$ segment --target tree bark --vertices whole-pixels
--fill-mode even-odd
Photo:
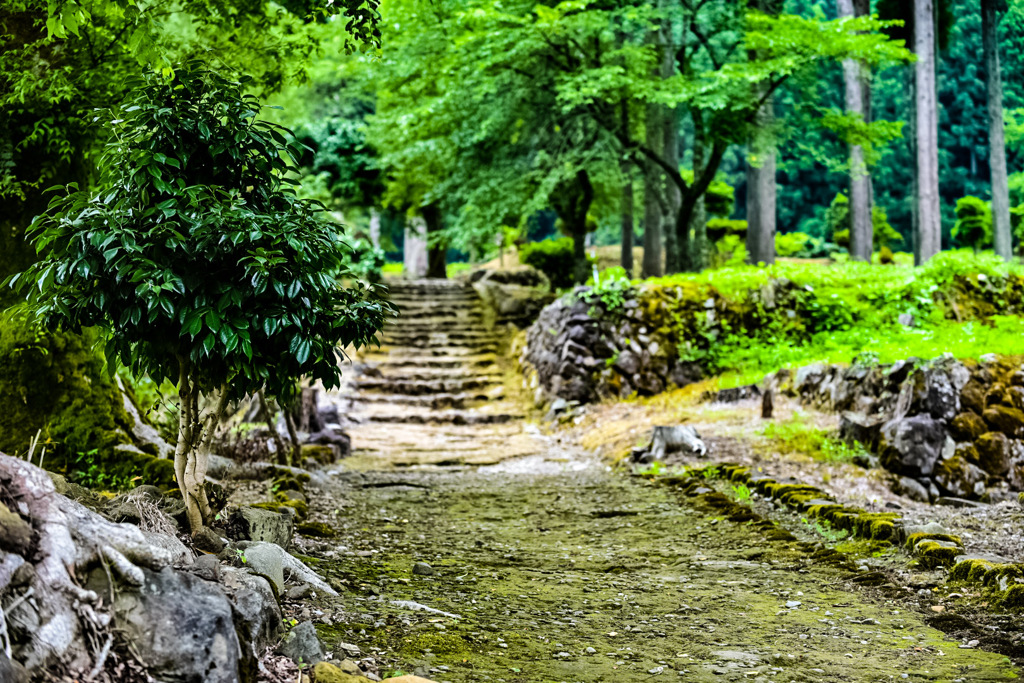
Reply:
[[[849,149],[850,177],[850,190],[849,203],[851,224],[849,254],[855,260],[870,261],[873,248],[870,179],[869,171],[865,163],[863,150],[860,145],[850,144]],[[844,60],[842,65],[844,77],[846,111],[868,122],[864,93],[865,77],[863,65],[855,60]],[[854,0],[837,0],[837,9],[840,17],[853,17],[859,15]]]
[[[680,232],[678,225],[673,223],[681,202],[681,190],[672,180],[667,178],[665,183],[664,200],[663,238],[665,243],[665,264],[664,268],[666,273],[678,272],[688,258],[688,235]],[[668,168],[678,171],[680,165],[679,150],[679,114],[676,108],[663,106],[661,116],[662,134],[660,151],[662,157]],[[667,12],[662,19],[656,38],[660,57],[659,72],[660,79],[668,80],[676,74],[676,61],[672,20]],[[658,8],[666,11],[670,3],[665,0],[658,0]]]
[[[227,405],[227,387],[222,388],[214,407],[204,414],[200,405],[201,394],[196,377],[197,370],[186,357],[179,355],[179,432],[174,459],[175,476],[182,494],[191,531],[193,536],[212,520],[213,515],[205,489],[205,478],[208,467],[209,453],[216,430],[223,418]]]
[[[987,106],[989,122],[989,162],[990,166],[994,246],[996,254],[1005,260],[1010,260],[1012,253],[1012,242],[1009,207],[1008,184],[1003,121],[1002,88],[997,32],[999,20],[995,0],[981,0],[982,37],[986,71],[987,97]]]
[[[774,240],[776,228],[776,162],[774,149],[767,149],[751,163],[753,140],[748,151],[746,175],[747,187],[747,217],[748,225],[746,242],[749,263],[770,265],[775,262],[775,249]],[[758,128],[770,127],[774,119],[772,102],[768,101],[762,107],[757,117]]]
[[[661,196],[663,192],[663,175],[656,165],[648,161],[644,175],[644,235],[642,271],[640,275],[644,278],[657,277],[663,275],[663,238],[662,234],[663,216]],[[646,125],[645,144],[649,149],[657,150],[662,148],[663,128],[661,124],[662,111],[660,105],[648,104],[646,110]]]
[[[627,178],[622,188],[621,207],[621,266],[626,272],[628,277],[632,278],[634,266],[633,258],[634,228],[633,185],[632,180]]]
[[[934,0],[914,0],[915,24],[914,46],[917,59],[915,64],[917,212],[918,232],[916,242],[915,264],[924,264],[941,250],[941,224],[938,169],[938,128],[935,66],[936,68],[935,15]]]
[[[705,196],[702,192],[694,207],[692,222],[693,234],[690,252],[690,269],[698,273],[708,266],[709,248],[706,229],[707,219]],[[699,110],[693,110],[692,117],[694,126],[693,165],[695,182],[705,170],[706,158],[706,150],[704,138],[703,118]]]
[[[441,234],[443,230],[443,222],[440,209],[433,205],[421,208],[426,225],[428,262],[426,278],[443,279],[447,278],[446,265],[446,259],[447,245]]]
[[[291,451],[285,447],[284,441],[277,429],[274,418],[276,411],[271,410],[270,405],[265,395],[265,391],[261,389],[257,394],[262,415],[276,447],[278,463],[289,466],[293,464],[291,458]]]
[[[634,266],[633,255],[634,233],[634,209],[633,184],[629,164],[624,162],[622,169],[625,179],[622,189],[620,212],[621,216],[621,243],[620,264],[626,272],[628,277],[632,278]],[[629,114],[628,101],[624,100],[620,106],[620,123],[623,138],[628,140],[630,136],[629,129]]]

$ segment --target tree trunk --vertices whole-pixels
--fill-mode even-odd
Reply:
[[[1012,241],[1010,220],[1007,171],[1003,122],[1002,89],[997,31],[998,23],[996,0],[981,0],[983,51],[985,60],[987,91],[987,105],[989,121],[989,161],[990,165],[994,247],[996,254],[1005,260],[1010,260],[1012,253]]]
[[[644,235],[642,271],[640,275],[644,278],[657,277],[663,275],[663,238],[662,234],[663,216],[661,196],[663,192],[663,175],[659,167],[648,161],[644,172]],[[649,149],[657,150],[662,148],[663,128],[661,124],[662,111],[660,105],[648,104],[646,110],[646,127],[645,144]]]
[[[873,244],[870,187],[870,175],[865,163],[863,150],[860,145],[850,144],[849,149],[850,175],[850,189],[849,204],[851,224],[849,254],[855,260],[870,261]],[[864,98],[864,83],[865,79],[862,65],[854,60],[844,60],[842,65],[844,77],[846,111],[867,122],[867,114]],[[842,17],[853,17],[858,14],[853,0],[837,0],[838,15]]]
[[[938,133],[935,68],[936,64],[936,54],[934,8],[934,0],[914,0],[915,24],[914,42],[917,59],[915,67],[917,204],[918,233],[916,243],[916,265],[924,264],[941,250],[941,225],[938,164]]]
[[[621,245],[620,262],[628,277],[633,278],[634,210],[633,186],[629,164],[624,162],[622,169],[625,180],[622,188],[621,205]],[[629,112],[628,101],[624,99],[620,106],[620,125],[624,139],[629,140]]]
[[[668,178],[665,187],[665,227],[663,234],[665,245],[665,273],[679,272],[689,260],[689,245],[688,232],[672,224],[672,218],[677,214],[681,201],[681,193],[679,187]],[[679,147],[679,113],[676,108],[663,107],[663,119],[662,156],[669,168],[677,172],[680,166]],[[667,14],[662,23],[658,38],[661,58],[660,75],[662,79],[670,79],[676,74],[676,65],[672,23]],[[661,0],[658,7],[664,7],[668,4]]]
[[[621,207],[621,265],[628,277],[632,278],[634,266],[633,258],[634,228],[633,186],[632,180],[627,178],[622,188]]]
[[[193,536],[212,520],[213,515],[205,489],[205,481],[211,444],[217,428],[223,417],[227,404],[227,390],[223,388],[213,409],[204,414],[200,407],[201,391],[197,385],[196,370],[187,359],[179,355],[179,432],[174,459],[175,476],[182,494],[191,531]]]
[[[428,270],[427,226],[423,216],[416,215],[414,216],[407,216],[404,234],[403,259],[403,272],[405,277],[414,279],[424,277]]]
[[[590,274],[590,268],[586,258],[586,226],[585,222],[571,227],[573,243],[574,266],[573,279],[576,284],[581,284],[585,283]]]
[[[692,223],[693,236],[691,244],[689,264],[692,271],[699,272],[708,266],[709,248],[706,229],[707,219],[705,200],[705,194],[702,193],[696,203],[694,209]],[[706,152],[702,114],[695,109],[692,115],[694,126],[693,164],[694,174],[694,182],[705,171],[706,159]]]
[[[371,207],[370,212],[369,230],[371,242],[375,248],[380,248],[381,220],[380,210],[375,207]]]
[[[447,277],[446,266],[446,259],[447,245],[442,235],[443,223],[441,212],[438,207],[432,205],[421,208],[426,225],[427,239],[428,261],[426,278],[444,279]]]
[[[774,240],[776,228],[776,162],[774,149],[768,149],[751,161],[752,151],[748,153],[746,174],[747,194],[747,217],[748,225],[746,242],[749,263],[770,265],[775,262],[775,249]],[[759,129],[770,127],[774,118],[772,102],[768,101],[762,107],[757,117]]]
[[[293,464],[291,458],[291,451],[286,448],[282,437],[277,429],[275,422],[276,410],[272,410],[263,390],[259,390],[257,394],[258,399],[262,416],[277,450],[276,457],[278,464],[290,466]]]

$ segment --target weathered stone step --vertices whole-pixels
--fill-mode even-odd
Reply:
[[[371,375],[365,376],[394,381],[421,382],[427,382],[439,380],[458,381],[484,379],[493,384],[500,384],[503,379],[496,366],[472,368],[459,367],[453,368],[436,368],[408,367],[392,368],[384,366],[376,369],[381,370],[381,376]]]
[[[411,413],[399,415],[374,415],[368,419],[373,422],[384,423],[441,424],[466,425],[493,424],[502,424],[515,420],[522,419],[523,415],[515,415],[507,413],[482,413],[474,411],[452,410],[448,411],[433,411],[426,413]]]
[[[496,355],[498,351],[496,344],[492,344],[476,346],[458,345],[438,346],[405,345],[384,342],[381,347],[381,351],[389,352],[392,359],[401,360],[406,360],[410,358],[425,356],[449,357],[475,357],[487,355]]]
[[[441,345],[458,342],[460,346],[467,342],[495,342],[501,337],[497,333],[484,330],[473,330],[453,329],[445,331],[427,331],[405,330],[400,327],[384,331],[383,338],[389,343],[401,343],[422,342],[432,345]]]
[[[474,401],[486,400],[486,396],[479,397],[468,394],[431,394],[419,395],[387,394],[383,393],[371,394],[360,393],[351,395],[350,400],[355,404],[367,405],[380,404],[414,406],[435,409],[462,409]]]
[[[361,357],[365,362],[383,371],[387,369],[416,368],[443,370],[481,368],[495,365],[498,356],[492,354],[445,356],[409,356],[397,357],[387,354],[366,353]]]
[[[496,379],[486,376],[464,379],[419,381],[415,380],[399,380],[388,378],[373,378],[361,377],[353,383],[353,387],[364,392],[370,390],[385,393],[413,395],[464,393],[473,390],[485,390],[500,385]]]
[[[464,319],[432,317],[428,318],[404,318],[386,322],[385,330],[393,330],[391,329],[414,331],[447,331],[453,329],[486,332],[491,332],[481,319],[468,320]]]

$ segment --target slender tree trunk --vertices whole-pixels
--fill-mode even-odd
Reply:
[[[447,245],[441,234],[443,230],[443,223],[440,209],[433,205],[421,208],[426,225],[428,258],[426,277],[430,278],[443,279],[447,277],[446,266],[446,259]]]
[[[688,232],[673,221],[673,217],[677,215],[681,200],[681,194],[678,186],[669,179],[665,181],[665,214],[663,235],[665,242],[665,271],[669,273],[681,271],[688,260],[689,241]],[[662,150],[663,159],[671,169],[678,170],[680,165],[679,111],[673,107],[664,107],[662,123],[663,127]],[[662,79],[670,79],[676,74],[676,57],[673,47],[674,41],[672,21],[666,16],[663,20],[658,37],[661,57],[660,74]],[[659,7],[667,6],[666,0],[659,0]]]
[[[983,51],[985,57],[989,127],[989,159],[991,174],[991,188],[995,254],[1006,260],[1010,260],[1012,253],[1012,242],[1010,221],[1008,187],[1003,120],[1002,87],[998,46],[998,17],[995,0],[981,0]]]
[[[370,212],[369,230],[371,242],[375,248],[380,248],[381,218],[380,210],[375,207],[371,207]]]
[[[864,152],[860,145],[850,144],[849,149],[850,175],[850,191],[849,202],[851,223],[849,255],[855,260],[870,261],[872,252],[872,234],[870,176],[864,160]],[[843,60],[846,111],[867,122],[867,114],[864,99],[864,77],[862,64],[854,60]],[[853,17],[858,14],[853,0],[837,0],[838,15],[842,17]]]
[[[645,278],[662,276],[663,272],[663,239],[662,235],[663,213],[661,196],[663,192],[663,175],[660,168],[651,162],[647,162],[644,175],[644,218],[643,257],[641,276]],[[660,105],[648,104],[646,110],[646,126],[645,143],[648,148],[654,150],[660,149],[662,145],[663,128],[661,122],[662,111]]]
[[[272,410],[269,402],[262,389],[256,393],[260,404],[260,409],[264,420],[270,433],[277,451],[277,460],[279,464],[283,464],[288,466],[292,466],[292,451],[285,447],[284,441],[276,427],[275,420],[276,411]]]
[[[427,274],[428,266],[427,227],[424,218],[419,215],[406,216],[404,236],[403,257],[403,269],[405,277],[412,278],[422,278]]]
[[[935,69],[936,65],[935,12],[933,0],[914,0],[915,22],[914,44],[917,60],[915,64],[916,134],[917,143],[916,147],[918,234],[916,242],[916,265],[924,264],[941,250],[941,223],[938,166],[938,131]]]
[[[751,160],[752,148],[748,153],[748,161],[746,171],[747,197],[747,216],[748,226],[746,242],[749,263],[770,265],[775,262],[776,200],[776,162],[774,149],[769,148]],[[765,103],[757,117],[759,128],[767,128],[772,124],[774,117],[772,102]]]
[[[707,216],[705,199],[706,195],[702,193],[696,203],[694,209],[692,222],[693,234],[691,245],[690,268],[695,272],[699,272],[707,267],[709,246],[707,240]],[[695,181],[705,171],[706,159],[706,152],[702,114],[694,109],[692,116],[694,126],[693,167]]]
[[[573,240],[574,268],[573,279],[576,284],[581,284],[585,283],[589,275],[589,267],[586,257],[586,226],[585,221],[581,224],[575,225],[571,227]]]
[[[201,393],[195,375],[195,369],[185,357],[179,355],[179,429],[174,458],[175,477],[182,495],[191,532],[193,536],[212,520],[213,515],[205,489],[205,479],[208,467],[209,453],[216,430],[223,417],[227,404],[227,387],[222,388],[215,406],[204,415],[200,406]]]
[[[627,177],[622,189],[621,206],[621,265],[629,277],[633,277],[634,264],[633,259],[634,229],[634,217],[633,184],[631,179]]]
[[[621,216],[621,244],[620,263],[629,278],[633,278],[634,211],[633,186],[629,164],[625,162],[622,166],[622,172],[625,179],[622,189],[620,212]],[[627,100],[623,99],[620,108],[620,124],[624,139],[629,140],[629,109]]]

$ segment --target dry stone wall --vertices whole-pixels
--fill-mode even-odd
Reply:
[[[910,359],[890,364],[878,364],[862,360],[848,366],[810,365],[793,372],[783,370],[765,379],[766,385],[798,398],[807,405],[840,413],[840,436],[848,441],[857,441],[879,456],[882,466],[899,475],[902,492],[927,501],[943,496],[992,502],[1017,497],[1013,492],[1024,490],[1024,369],[1021,358],[989,355],[978,361],[959,361],[947,355],[930,361]]]

